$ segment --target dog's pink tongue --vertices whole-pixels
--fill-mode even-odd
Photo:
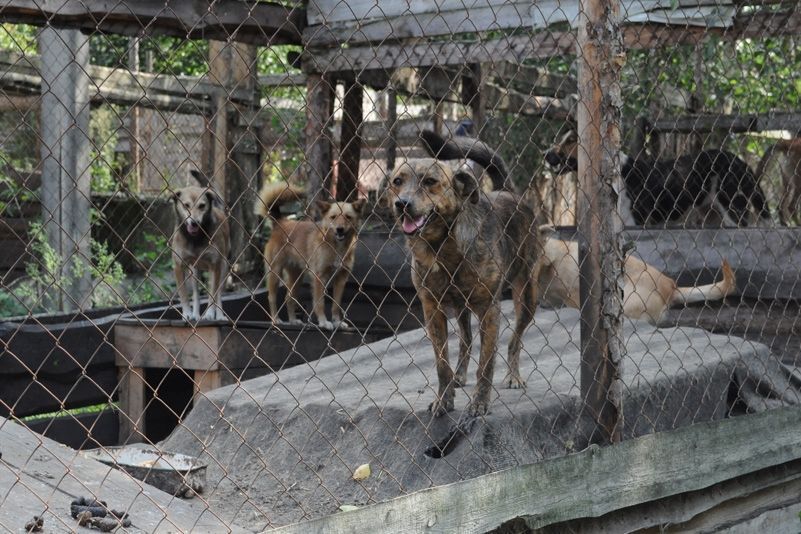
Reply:
[[[403,217],[402,227],[404,232],[410,234],[415,232],[421,227],[422,227],[425,221],[425,216],[422,216],[416,219],[412,219],[407,216]]]

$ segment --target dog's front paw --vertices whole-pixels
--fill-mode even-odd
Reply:
[[[191,309],[187,308],[186,309],[182,309],[181,314],[183,321],[190,323],[196,322],[198,320],[198,316],[191,311]]]
[[[458,388],[462,388],[467,384],[466,371],[457,371],[454,375],[453,381],[454,383],[454,387]]]
[[[503,383],[506,388],[513,389],[525,389],[526,385],[526,381],[518,374],[507,373],[506,377],[504,378]]]
[[[326,320],[318,321],[318,325],[320,329],[330,330],[334,330],[335,328],[335,324],[330,321]]]
[[[341,319],[340,319],[334,319],[332,322],[334,328],[337,329],[348,329],[353,327],[345,320]]]
[[[454,395],[445,395],[443,398],[439,398],[433,401],[429,406],[429,410],[434,417],[439,417],[446,414],[446,413],[454,410]]]
[[[209,306],[204,312],[201,317],[201,320],[206,321],[211,321],[218,320],[220,314],[225,318],[224,312],[220,309],[215,306]],[[218,316],[218,308],[219,310],[219,314]]]
[[[485,415],[489,413],[489,400],[481,399],[478,399],[471,401],[467,408],[466,412],[469,417],[476,417]]]

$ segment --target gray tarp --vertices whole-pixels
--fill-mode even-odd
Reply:
[[[538,310],[536,322],[525,335],[521,369],[529,384],[525,391],[498,388],[491,412],[444,459],[429,458],[424,451],[447,434],[452,418],[432,420],[426,409],[434,394],[436,376],[431,346],[422,330],[415,330],[275,374],[215,390],[199,402],[185,420],[162,445],[165,450],[202,456],[210,464],[207,496],[215,513],[248,528],[275,526],[335,512],[340,505],[380,501],[434,485],[443,484],[585,448],[592,424],[579,414],[579,336],[577,310]],[[625,322],[627,355],[623,369],[626,437],[727,417],[732,409],[754,411],[799,402],[798,381],[791,383],[792,370],[783,367],[764,345],[688,327],[657,329],[645,323]],[[476,342],[467,390],[457,393],[457,418],[475,382]],[[372,465],[372,476],[360,484],[350,479],[352,470],[364,462]],[[498,358],[494,383],[499,384],[506,370],[503,357]],[[502,331],[500,346],[502,357],[511,332],[508,323]],[[450,351],[454,362],[458,344],[452,324]],[[504,303],[506,318],[512,317],[511,303]]]

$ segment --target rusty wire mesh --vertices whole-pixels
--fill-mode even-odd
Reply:
[[[576,76],[582,53],[574,38],[579,2],[397,5],[340,1],[297,5],[283,24],[258,18],[266,3],[217,2],[250,11],[236,24],[222,14],[193,20],[184,10],[163,8],[142,16],[124,2],[105,15],[84,1],[85,20],[74,19],[75,4],[22,19],[17,1],[0,4],[0,216],[1,264],[0,441],[0,526],[17,531],[36,513],[54,530],[75,530],[69,502],[84,495],[127,513],[135,528],[210,531],[223,528],[266,529],[583,449],[600,439],[596,423],[582,398],[578,206],[587,198],[575,174],[586,148],[575,118],[582,105]],[[715,5],[621,2],[620,121],[621,177],[614,185],[624,232],[613,236],[626,255],[621,294],[604,297],[623,306],[621,389],[624,439],[797,403],[799,221],[798,10],[796,3],[720,2]],[[114,455],[121,444],[144,443],[157,453],[196,456],[205,467],[205,482],[186,472],[163,494],[127,475],[102,471],[90,458],[55,444]],[[521,324],[520,376],[505,377],[516,318],[534,309],[512,297],[537,294],[533,324]],[[185,458],[137,459],[152,483]],[[215,290],[211,269],[222,279],[222,307],[192,303],[193,278],[203,298]],[[446,332],[452,370],[436,364],[435,349]],[[172,273],[175,256],[192,272],[183,284]],[[482,352],[495,358],[494,374],[480,362]],[[325,291],[325,309],[314,309],[315,292]]]

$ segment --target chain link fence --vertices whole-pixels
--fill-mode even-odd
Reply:
[[[798,405],[801,146],[798,141],[801,15],[795,2],[522,2],[514,1],[397,3],[316,0],[310,4],[226,1],[173,4],[77,2],[30,7],[28,2],[1,0],[0,10],[0,416],[0,525],[9,531],[36,531],[38,516],[47,531],[74,531],[79,527],[150,531],[259,531],[321,517],[495,472],[652,434]]]

